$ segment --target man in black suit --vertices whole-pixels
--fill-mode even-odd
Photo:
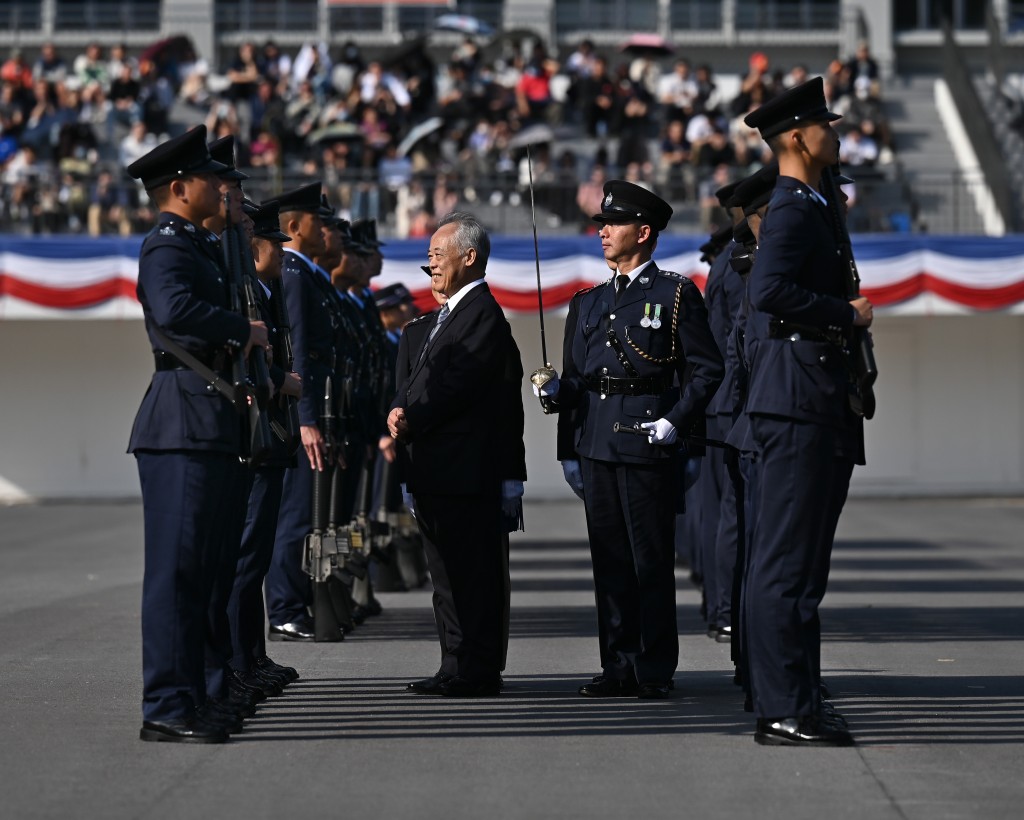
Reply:
[[[431,326],[400,383],[388,417],[388,431],[399,442],[405,483],[413,496],[434,588],[433,603],[442,656],[440,669],[434,676],[409,685],[410,692],[458,697],[497,695],[500,687],[502,616],[502,480],[500,459],[494,455],[494,437],[505,429],[500,420],[501,402],[507,388],[504,377],[511,338],[509,325],[483,279],[491,246],[486,231],[471,215],[456,212],[444,218],[427,250],[433,292],[447,296],[447,302],[431,321]]]

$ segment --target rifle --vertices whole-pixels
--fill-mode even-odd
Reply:
[[[269,284],[271,293],[269,302],[273,320],[277,329],[278,343],[273,349],[274,362],[286,373],[292,372],[294,365],[294,357],[290,333],[290,326],[280,280],[276,280]],[[295,397],[279,393],[276,399],[283,422],[283,439],[289,453],[294,453],[299,446],[301,441],[298,416],[297,401]]]
[[[232,377],[236,385],[241,381],[248,386],[246,402],[248,429],[245,439],[247,462],[252,466],[258,465],[267,459],[273,451],[273,435],[266,410],[269,399],[269,372],[265,356],[261,350],[255,350],[247,362],[240,352],[232,357]],[[252,283],[255,276],[253,259],[250,251],[243,253],[243,247],[248,248],[248,243],[242,244],[241,237],[242,227],[230,222],[229,194],[224,196],[224,205],[228,221],[222,237],[222,244],[225,266],[229,281],[229,289],[232,309],[246,317],[250,322],[262,320]],[[253,270],[252,278],[242,270],[246,257]],[[242,306],[243,295],[246,302]]]
[[[858,415],[868,419],[872,418],[876,409],[876,403],[873,386],[878,374],[874,355],[872,338],[868,328],[854,326],[850,347],[849,359],[857,390],[849,396],[851,409]],[[852,300],[860,296],[860,278],[852,251],[852,246],[833,171],[830,167],[822,174],[821,187],[832,216],[841,259],[845,270],[847,286],[847,299]]]
[[[346,625],[351,623],[350,609],[346,597],[347,590],[340,576],[340,571],[345,567],[349,546],[347,541],[338,538],[332,521],[336,463],[335,412],[332,381],[329,375],[326,381],[320,422],[321,432],[324,439],[324,457],[330,467],[322,471],[314,471],[313,479],[311,513],[311,531],[306,537],[304,545],[303,569],[312,579],[314,598],[314,638],[318,642],[343,640]]]

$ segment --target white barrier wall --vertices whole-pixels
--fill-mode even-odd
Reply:
[[[877,418],[867,424],[868,466],[854,471],[854,494],[1022,494],[1024,486],[1024,317],[1002,314],[966,316],[914,317],[878,317],[874,331],[879,370]],[[149,380],[151,357],[141,321],[7,321],[0,321],[0,469],[0,502],[45,498],[107,498],[139,495],[134,461],[125,451],[134,414]],[[569,494],[555,458],[555,418],[543,415],[524,381],[529,499],[566,498]],[[537,318],[524,315],[511,319],[527,374],[541,363]],[[547,316],[548,353],[559,367],[563,319]]]

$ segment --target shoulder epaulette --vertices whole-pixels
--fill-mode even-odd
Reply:
[[[434,312],[433,311],[425,313],[409,321],[406,326],[410,325],[427,320],[433,316]]]
[[[594,289],[594,288],[599,286],[597,285],[592,285],[582,288],[574,293],[572,299],[574,299],[587,293]],[[603,284],[608,284],[608,282],[604,282]],[[608,280],[609,282],[612,280]]]
[[[692,280],[680,273],[659,269],[659,272],[663,275],[674,280],[682,282],[691,282]]]
[[[172,220],[158,224],[152,231],[152,235],[163,236],[188,235],[194,238],[196,234],[196,228],[192,223],[176,220]]]
[[[805,187],[797,187],[795,188],[784,188],[786,189],[775,188],[776,192],[784,191],[790,194],[794,197],[805,201],[810,200],[811,196],[810,192]]]

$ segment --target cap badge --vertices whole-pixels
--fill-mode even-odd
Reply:
[[[603,201],[603,207],[610,207],[613,201],[613,193],[608,193]]]

